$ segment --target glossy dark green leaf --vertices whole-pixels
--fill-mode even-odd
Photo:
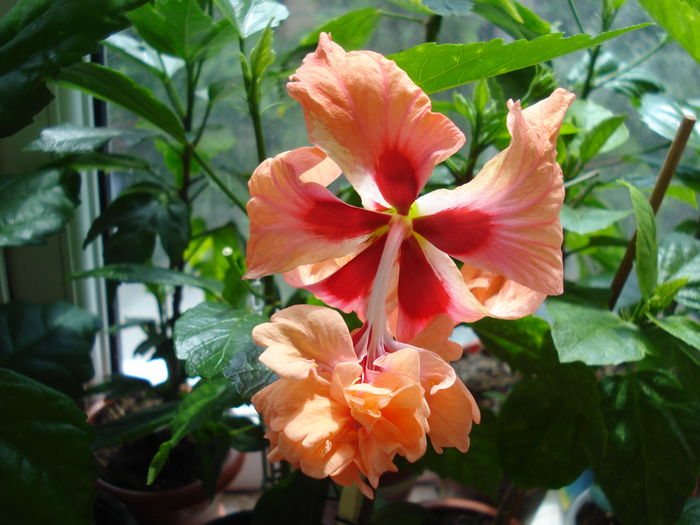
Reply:
[[[602,404],[608,431],[608,441],[605,454],[594,466],[596,478],[622,522],[643,525],[658,525],[674,523],[680,515],[686,498],[694,488],[700,468],[700,404],[689,395],[674,376],[667,371],[657,370],[605,377],[601,383]]]
[[[272,65],[275,59],[275,54],[272,47],[273,41],[273,30],[269,27],[265,29],[258,42],[251,52],[250,62],[254,78],[260,79],[271,64]]]
[[[381,11],[371,8],[365,8],[346,13],[325,23],[318,28],[301,39],[299,43],[299,48],[307,49],[316,45],[321,32],[330,33],[334,41],[345,49],[350,50],[361,49],[367,42],[376,28],[381,16]]]
[[[562,32],[545,35],[530,41],[521,40],[506,44],[501,39],[470,44],[440,44],[430,43],[422,44],[390,56],[426,93],[433,93],[527,67],[579,50],[595,46],[603,42],[648,25],[648,23],[603,33],[595,37],[582,34],[564,38]]]
[[[675,525],[695,525],[700,523],[700,498],[691,498],[687,500],[682,512],[681,516]]]
[[[230,446],[242,452],[252,452],[264,450],[268,443],[264,435],[265,432],[262,426],[255,424],[249,419],[245,417],[226,417],[224,421],[227,428],[230,441]]]
[[[580,154],[593,152],[593,155],[606,153],[624,144],[629,138],[629,132],[624,123],[616,124],[619,119],[610,110],[591,101],[579,99],[575,100],[567,112],[567,117],[581,132],[575,136],[570,147]],[[588,144],[584,145],[585,140]]]
[[[229,365],[234,356],[241,353],[249,353],[257,348],[252,340],[251,333],[253,328],[266,320],[263,316],[234,308],[222,303],[204,302],[186,311],[175,324],[175,347],[178,358],[186,361],[186,367],[189,374],[210,378],[221,374]]]
[[[167,460],[171,451],[187,434],[201,427],[210,421],[218,421],[223,420],[223,411],[241,403],[232,385],[224,377],[220,376],[215,378],[201,380],[189,394],[178,405],[175,415],[170,424],[172,436],[169,440],[161,444],[149,467],[147,483],[151,485]]]
[[[535,13],[515,0],[474,0],[473,12],[481,16],[502,29],[516,39],[531,39],[551,32],[550,25]]]
[[[675,295],[675,300],[689,308],[700,310],[700,241],[690,236],[678,233],[672,233],[664,238],[659,249],[659,282],[668,282],[680,279],[687,279],[685,286]]]
[[[0,478],[4,480],[0,500],[1,509],[0,522],[4,524],[43,525],[48,523],[60,525],[84,525],[92,522],[95,478],[91,445],[93,437],[92,428],[87,424],[85,413],[76,407],[74,401],[57,391],[17,373],[0,368]]]
[[[38,151],[62,154],[91,152],[107,144],[110,140],[118,138],[124,141],[128,146],[132,146],[145,138],[155,135],[152,131],[133,129],[119,129],[87,127],[70,124],[62,124],[57,126],[46,128],[41,131],[40,136],[26,147],[25,151]]]
[[[593,129],[584,134],[582,141],[579,148],[579,155],[582,163],[586,164],[596,156],[608,142],[613,135],[623,124],[628,116],[625,115],[615,115],[599,122]]]
[[[112,0],[108,2],[97,2],[90,0],[19,0],[5,17],[0,20],[0,137],[9,136],[31,123],[34,116],[52,100],[53,96],[46,86],[46,80],[56,74],[61,67],[81,61],[84,56],[97,50],[99,41],[129,25],[125,12],[142,4],[147,0]]]
[[[668,96],[659,94],[647,94],[642,97],[639,112],[642,120],[652,131],[669,140],[673,140],[678,129],[682,118],[685,113],[692,115],[695,113],[691,107],[683,103],[679,102]],[[697,126],[693,128],[688,141],[689,146],[695,149],[700,149],[700,130]]]
[[[276,374],[269,369],[258,360],[259,355],[262,353],[263,349],[254,345],[252,345],[234,354],[226,369],[223,371],[225,377],[230,380],[236,389],[239,395],[245,402],[249,402],[254,394],[277,379]]]
[[[636,325],[623,320],[615,314],[605,309],[563,300],[551,299],[547,303],[547,310],[553,319],[552,335],[561,363],[580,361],[588,365],[612,365],[643,359],[646,354],[653,352],[653,348]]]
[[[244,39],[264,29],[269,25],[272,29],[276,27],[289,16],[289,12],[286,6],[281,3],[274,0],[214,0],[214,2],[222,13],[231,23],[236,29],[240,37]]]
[[[628,210],[612,210],[604,208],[596,208],[581,206],[574,208],[564,204],[560,214],[561,223],[563,228],[583,235],[604,229],[629,215],[632,212]]]
[[[167,133],[177,141],[184,143],[185,139],[184,129],[178,117],[165,105],[156,98],[152,91],[138,84],[134,80],[119,72],[93,63],[79,63],[62,69],[58,76],[59,84],[81,90],[96,97],[121,107],[138,115]]]
[[[640,4],[654,20],[676,40],[680,43],[695,60],[700,64],[700,5],[691,1],[663,0],[639,0]]]
[[[116,51],[137,64],[145,68],[156,76],[164,79],[169,77],[172,78],[176,72],[185,67],[185,61],[179,58],[168,55],[159,54],[157,51],[146,43],[130,36],[124,32],[110,36],[103,44]]]
[[[674,315],[661,318],[650,317],[651,321],[665,331],[683,341],[698,350],[700,350],[700,323],[689,317]],[[700,353],[697,358],[700,360]]]
[[[212,280],[198,277],[188,274],[154,266],[135,264],[113,264],[88,271],[72,274],[70,279],[80,279],[94,277],[123,282],[134,282],[174,286],[190,286],[209,291],[219,296],[223,290],[222,283]]]
[[[646,299],[650,297],[657,286],[658,278],[658,253],[655,216],[650,204],[644,195],[635,187],[627,183],[623,183],[628,187],[636,220],[636,237],[635,268],[642,297]]]
[[[17,246],[29,244],[41,244],[47,236],[59,231],[70,219],[79,202],[80,177],[75,171],[64,169],[49,169],[26,175],[0,177],[0,193],[2,197],[0,204],[0,246]]]
[[[48,165],[50,167],[58,167],[62,168],[69,167],[76,169],[129,170],[135,170],[149,172],[153,171],[150,165],[144,158],[129,155],[119,154],[92,152],[85,153],[74,153],[65,155]]]
[[[23,374],[74,397],[79,398],[83,392],[83,384],[90,380],[94,373],[91,356],[91,351],[98,326],[95,317],[85,310],[63,302],[38,305],[23,303],[8,303],[0,306],[0,366]]]
[[[236,33],[228,22],[224,20],[216,22],[204,12],[197,0],[163,0],[152,4],[146,4],[130,13],[129,17],[138,33],[147,43],[160,52],[190,61],[208,55],[214,54],[226,45],[235,41]]]
[[[593,371],[579,363],[551,366],[550,371],[534,379],[524,379],[518,383],[508,396],[500,412],[498,427],[498,442],[502,466],[506,475],[522,488],[557,488],[573,482],[589,464],[591,456],[602,454],[605,432],[595,377]]]

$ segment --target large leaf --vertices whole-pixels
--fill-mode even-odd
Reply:
[[[595,37],[583,34],[564,38],[562,32],[545,35],[530,41],[520,40],[506,44],[500,39],[470,44],[440,44],[430,43],[422,44],[390,56],[426,93],[433,93],[538,64],[568,53],[598,45],[603,42],[649,24],[638,25],[603,33]]]
[[[629,190],[637,225],[636,234],[635,268],[642,297],[646,299],[650,297],[655,290],[658,280],[658,252],[656,232],[656,223],[653,211],[649,202],[637,188],[627,183],[622,183],[627,186]]]
[[[328,494],[328,479],[313,479],[303,474],[301,470],[297,470],[265,492],[256,503],[251,523],[255,525],[270,525],[280,523],[280,517],[284,516],[284,525],[309,525],[322,523],[322,517]]]
[[[26,147],[26,151],[38,151],[62,154],[69,153],[80,153],[93,151],[103,146],[113,139],[118,138],[125,141],[128,146],[132,146],[147,137],[155,135],[152,131],[133,129],[118,129],[87,127],[66,123],[57,126],[46,128],[41,131],[40,136]]]
[[[95,479],[91,446],[92,431],[83,412],[77,408],[72,400],[59,392],[10,370],[0,369],[0,477],[3,489],[0,493],[0,522],[4,525],[42,525],[50,523],[60,525],[84,525],[92,522]]]
[[[552,366],[548,371],[534,379],[524,379],[517,384],[506,400],[499,415],[499,447],[502,464],[505,474],[523,488],[557,488],[573,482],[589,464],[591,459],[602,453],[605,433],[598,392],[594,373],[581,363]]]
[[[642,120],[652,131],[669,140],[673,140],[679,127],[684,114],[694,115],[695,113],[691,107],[685,104],[679,102],[666,95],[654,94],[647,94],[642,97],[639,112]],[[700,151],[700,127],[695,126],[690,135],[688,141],[689,146]]]
[[[217,281],[198,277],[185,273],[153,266],[134,264],[114,264],[99,268],[70,275],[72,279],[80,279],[93,277],[124,282],[134,282],[174,286],[191,286],[205,290],[217,295],[221,294],[223,290],[223,284]]]
[[[252,329],[260,323],[265,322],[265,318],[259,315],[232,308],[225,304],[220,303],[204,302],[186,311],[175,325],[174,339],[177,357],[186,361],[186,368],[189,375],[199,375],[206,378],[212,378],[222,373],[228,366],[234,356],[239,353],[246,353],[257,349],[251,338]]]
[[[505,31],[516,39],[531,39],[551,32],[550,24],[540,18],[532,11],[514,0],[474,0],[473,11]]]
[[[591,159],[594,155],[606,153],[624,144],[629,139],[629,133],[620,116],[615,116],[610,110],[591,101],[582,99],[575,100],[567,112],[567,121],[569,120],[581,131],[574,138],[570,147],[579,153],[584,160],[584,163]]]
[[[98,327],[95,317],[85,310],[63,302],[40,305],[21,303],[11,303],[0,305],[0,366],[24,374],[76,398],[83,394],[83,384],[91,379],[94,373],[91,356],[94,337]]]
[[[659,281],[668,282],[680,279],[687,279],[685,286],[675,295],[675,300],[687,307],[700,310],[700,241],[692,237],[683,234],[673,233],[666,237],[659,248]]]
[[[700,350],[700,323],[689,317],[683,316],[668,316],[664,318],[655,318],[650,316],[651,321],[666,332],[674,336],[698,350]],[[700,363],[700,353],[696,353],[696,361]]]
[[[54,98],[45,83],[48,78],[55,76],[61,67],[81,61],[82,57],[97,50],[99,41],[129,25],[125,12],[142,4],[147,0],[112,0],[108,2],[89,0],[18,0],[12,9],[0,22],[0,137],[9,136],[32,122],[34,116]]]
[[[317,44],[320,33],[324,32],[332,34],[333,41],[340,45],[347,50],[352,50],[361,49],[366,43],[376,28],[382,13],[379,10],[371,8],[364,8],[346,13],[325,23],[312,32],[303,37],[299,43],[299,48],[306,50]]]
[[[289,12],[286,6],[281,3],[274,0],[213,0],[227,19],[231,22],[238,32],[240,38],[244,39],[264,29],[269,25],[272,29],[276,27],[289,16]]]
[[[80,90],[130,111],[143,118],[182,143],[186,141],[182,124],[176,115],[165,105],[156,98],[154,93],[120,72],[93,63],[79,63],[62,69],[58,77],[60,84]]]
[[[173,77],[175,73],[185,66],[185,61],[179,58],[161,54],[146,43],[130,36],[123,32],[109,37],[104,43],[108,47],[120,53],[142,67],[144,67],[158,77],[165,79],[169,77]]]
[[[686,49],[691,56],[700,64],[700,7],[697,2],[682,0],[639,0],[639,2],[654,20]]]
[[[111,420],[96,426],[96,436],[93,446],[95,450],[134,440],[157,431],[168,426],[173,419],[177,410],[178,402],[169,402],[149,407],[140,411],[130,413],[117,419]]]
[[[151,484],[165,464],[173,448],[189,433],[212,421],[222,421],[224,410],[242,403],[232,385],[224,377],[220,376],[212,379],[202,379],[193,390],[178,406],[177,412],[171,422],[171,439],[161,444],[149,467],[147,483]]]
[[[630,210],[611,210],[602,208],[582,207],[573,208],[565,204],[561,210],[560,217],[563,228],[577,233],[583,235],[604,229],[630,214]]]
[[[675,525],[692,525],[700,523],[700,498],[689,498],[686,503],[684,507],[683,511],[679,520]]]
[[[276,374],[269,369],[258,360],[259,355],[262,353],[263,349],[257,346],[253,346],[245,349],[234,354],[227,367],[223,372],[225,377],[232,382],[238,394],[245,402],[249,402],[254,394],[277,379]]]
[[[602,405],[608,430],[608,441],[605,454],[594,467],[596,478],[623,523],[659,525],[673,523],[679,517],[686,498],[692,491],[699,473],[700,459],[700,406],[681,386],[676,378],[668,372],[660,370],[631,373],[606,377],[601,382]]]
[[[564,300],[550,299],[547,304],[547,310],[553,319],[552,336],[561,362],[581,361],[588,365],[615,365],[625,362],[641,360],[648,353],[652,353],[654,349],[637,326],[622,319],[606,309]]]
[[[0,177],[0,192],[2,199],[0,206],[0,246],[16,246],[30,244],[39,244],[49,235],[58,231],[68,222],[79,202],[80,177],[74,171],[66,169],[47,169],[28,175]]]
[[[225,45],[233,42],[236,34],[230,24],[224,20],[215,22],[203,11],[197,0],[165,0],[151,4],[147,4],[131,12],[129,16],[135,28],[143,39],[154,48],[163,53],[181,58],[187,61],[192,61],[203,56],[215,53]]]

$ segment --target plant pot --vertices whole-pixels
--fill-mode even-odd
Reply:
[[[443,499],[428,501],[421,503],[422,506],[430,510],[438,520],[436,523],[443,525],[448,525],[452,523],[463,525],[491,525],[497,513],[497,509],[489,504],[479,501],[460,498],[443,498]],[[508,525],[522,525],[520,521],[515,518],[511,518]]]
[[[564,525],[619,525],[620,523],[612,514],[600,508],[595,502],[591,494],[591,490],[589,487],[576,497],[571,504],[564,517]]]
[[[138,520],[140,525],[200,525],[220,515],[220,491],[232,481],[242,468],[245,455],[231,449],[222,467],[216,486],[217,493],[212,500],[208,498],[200,481],[196,481],[184,486],[175,489],[156,492],[149,492],[125,489],[111,484],[101,479],[97,480],[98,489],[107,492],[123,503]]]

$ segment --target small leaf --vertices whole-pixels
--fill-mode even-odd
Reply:
[[[24,151],[37,151],[63,154],[68,153],[79,153],[95,151],[105,145],[111,140],[117,138],[124,140],[128,146],[133,146],[143,139],[155,135],[152,131],[133,129],[121,129],[86,127],[68,123],[42,129],[39,138],[35,140],[26,147]]]
[[[661,318],[649,317],[652,322],[668,333],[690,345],[696,349],[700,350],[700,324],[690,317],[674,315]]]
[[[470,44],[445,44],[425,43],[390,56],[421,88],[429,94],[531,66],[579,50],[589,48],[633,30],[648,26],[649,24],[638,25],[603,33],[595,37],[583,34],[564,38],[562,32],[545,35],[530,41],[520,40],[507,44],[500,39]]]
[[[140,410],[96,426],[96,437],[92,448],[96,450],[135,440],[140,437],[150,434],[168,426],[174,417],[178,404],[174,402],[168,402]]]
[[[613,135],[623,124],[628,116],[624,115],[615,115],[599,122],[594,128],[584,134],[579,149],[580,160],[584,165],[592,159],[602,150]]]
[[[325,23],[318,28],[301,39],[298,45],[297,49],[305,49],[315,45],[318,41],[319,35],[323,32],[330,33],[334,41],[348,51],[352,50],[361,49],[367,42],[376,28],[381,16],[381,11],[371,8],[365,8],[346,13]]]
[[[593,155],[607,153],[624,144],[629,138],[629,131],[623,122],[615,126],[620,117],[613,115],[611,111],[606,108],[588,100],[575,100],[567,112],[567,120],[571,120],[579,131],[571,146],[583,156],[582,147],[589,153],[597,148]],[[608,136],[601,146],[599,142],[607,135]],[[592,141],[587,145],[582,145],[585,140]],[[607,134],[614,125],[615,127],[611,134]],[[599,132],[593,131],[602,126]],[[586,138],[591,135],[590,139]]]
[[[2,508],[1,522],[7,524],[39,525],[44,524],[91,524],[94,516],[93,502],[95,491],[94,459],[90,446],[93,436],[91,427],[87,424],[85,413],[76,407],[73,400],[57,391],[12,371],[0,368],[0,475],[4,481],[0,501]]]
[[[547,303],[547,311],[553,317],[552,335],[561,363],[580,361],[588,365],[615,365],[625,362],[642,360],[647,353],[653,353],[653,348],[636,325],[625,321],[613,313],[604,309],[557,299],[550,299]]]
[[[628,183],[623,182],[628,188],[631,198],[637,224],[636,239],[635,267],[642,297],[648,299],[652,294],[658,282],[658,251],[656,233],[656,223],[653,211],[648,201],[638,189]]]
[[[654,313],[665,310],[672,302],[680,291],[684,288],[688,281],[688,278],[682,278],[660,284],[656,288],[653,295],[648,301],[650,311]]]
[[[682,513],[679,519],[675,525],[695,525],[700,523],[700,498],[689,498],[686,502]]]
[[[686,307],[700,310],[700,241],[690,236],[678,233],[672,233],[665,238],[659,249],[659,281],[666,282],[681,279],[687,279],[686,285],[676,295],[675,300]]]
[[[564,229],[583,235],[601,230],[628,216],[632,212],[629,210],[612,210],[601,208],[593,208],[584,206],[573,208],[565,204],[562,208],[560,215],[561,222]]]
[[[551,32],[550,24],[538,17],[538,15],[515,0],[474,0],[473,12],[479,15],[505,31],[513,37],[517,39],[531,39]]]
[[[251,333],[253,328],[265,321],[265,317],[242,310],[234,309],[223,303],[204,302],[186,311],[176,323],[174,339],[177,358],[186,361],[186,368],[189,375],[210,378],[217,376],[227,368],[236,354],[251,352],[257,348],[252,340]]]
[[[244,351],[240,351],[234,354],[234,355],[224,372],[224,376],[232,382],[237,392],[244,402],[248,402],[254,394],[277,379],[277,376],[269,369],[259,362],[258,358],[264,349],[256,346],[251,346]]]
[[[264,450],[268,443],[264,435],[265,432],[262,426],[254,424],[249,418],[241,417],[225,417],[225,422],[230,440],[230,446],[242,452],[252,452]]]
[[[81,90],[98,98],[112,103],[132,112],[148,121],[164,131],[181,143],[186,142],[184,130],[179,119],[170,109],[157,99],[153,93],[122,73],[93,63],[79,63],[63,69],[58,76],[59,84]]]
[[[47,169],[28,175],[0,177],[0,194],[2,194],[2,205],[0,209],[0,246],[19,246],[29,244],[41,244],[46,237],[60,230],[70,219],[79,202],[80,177],[74,171],[65,169]]]
[[[144,67],[158,77],[163,78],[173,77],[175,73],[185,66],[185,61],[179,58],[160,54],[149,45],[130,36],[124,32],[111,36],[103,42],[106,46],[120,53],[134,62]]]
[[[683,115],[687,113],[691,115],[695,113],[691,107],[675,100],[668,96],[657,94],[647,94],[642,97],[639,112],[642,121],[655,133],[669,140],[673,140],[682,120]],[[689,146],[697,150],[700,149],[700,127],[695,126],[690,135],[688,142]]]
[[[608,441],[605,454],[594,466],[594,473],[620,520],[625,523],[659,525],[673,523],[678,519],[687,496],[693,490],[698,474],[700,443],[700,405],[683,388],[673,375],[663,369],[604,377],[601,383],[602,405],[608,430]]]
[[[236,29],[241,39],[245,39],[262,30],[269,26],[274,29],[289,16],[289,11],[284,5],[274,0],[214,0],[214,2],[223,14],[231,23]]]
[[[273,39],[273,33],[271,28],[267,27],[261,36],[257,44],[252,51],[250,59],[252,73],[255,78],[260,79],[268,68],[274,63],[275,58],[275,54],[272,47]]]
[[[217,281],[211,280],[172,270],[152,266],[135,264],[114,264],[83,272],[71,274],[70,279],[81,279],[93,277],[124,282],[134,282],[175,286],[191,286],[205,290],[217,295],[221,294],[223,290],[223,284]]]

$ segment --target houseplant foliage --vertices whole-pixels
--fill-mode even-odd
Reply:
[[[482,410],[481,423],[471,428],[471,448],[428,431],[434,446],[404,453],[414,470],[426,468],[501,498],[498,519],[505,523],[522,490],[565,486],[590,467],[622,523],[671,523],[695,511],[688,499],[700,473],[700,346],[698,325],[700,249],[697,220],[659,224],[645,198],[684,110],[698,103],[671,98],[663,81],[641,69],[647,59],[669,44],[666,37],[624,62],[609,50],[616,39],[631,39],[654,29],[616,24],[617,14],[636,5],[622,0],[591,2],[600,27],[583,26],[575,1],[568,2],[575,23],[567,34],[555,33],[551,21],[513,0],[475,0],[471,2],[394,1],[344,12],[282,45],[276,43],[290,12],[275,0],[156,0],[152,2],[66,2],[20,1],[0,25],[3,134],[22,128],[50,98],[43,82],[78,89],[127,112],[137,128],[88,128],[66,125],[45,129],[27,149],[52,153],[52,161],[34,173],[13,175],[0,181],[7,197],[0,207],[0,246],[38,243],[67,223],[78,204],[79,181],[97,169],[116,172],[127,184],[92,224],[84,243],[103,242],[103,265],[72,277],[106,279],[112,296],[120,283],[143,283],[158,307],[152,319],[134,321],[145,333],[138,351],[167,362],[168,380],[154,387],[113,377],[103,388],[114,391],[143,390],[165,402],[155,418],[135,415],[92,433],[69,403],[93,373],[86,360],[95,328],[91,316],[68,305],[3,305],[0,329],[3,399],[18,400],[1,408],[4,420],[20,418],[13,409],[38,396],[51,400],[52,410],[23,418],[23,425],[38,425],[54,443],[65,443],[84,467],[55,478],[29,497],[57,501],[68,483],[81,487],[56,510],[56,523],[90,523],[90,448],[111,445],[164,427],[171,432],[151,462],[147,481],[155,480],[173,448],[189,435],[214,457],[228,445],[251,451],[265,446],[260,427],[225,411],[251,400],[268,416],[276,385],[307,378],[310,370],[275,366],[271,351],[292,311],[341,336],[350,353],[371,330],[349,333],[368,320],[393,362],[407,355],[391,345],[419,337],[432,319],[419,326],[405,292],[398,291],[399,314],[380,307],[394,300],[372,283],[343,304],[300,274],[286,277],[296,292],[268,274],[294,270],[281,259],[303,254],[264,252],[256,238],[266,218],[280,219],[291,240],[309,236],[301,215],[285,224],[284,198],[275,200],[260,181],[265,170],[284,172],[285,151],[308,145],[298,131],[282,145],[274,131],[297,117],[284,88],[289,74],[298,71],[290,94],[309,112],[319,81],[299,64],[325,37],[348,51],[376,46],[392,50],[392,74],[403,75],[432,98],[432,108],[454,120],[468,138],[434,159],[435,171],[404,192],[407,183],[398,172],[388,204],[398,212],[374,225],[386,228],[399,214],[415,221],[432,191],[460,195],[492,155],[507,148],[514,128],[508,129],[509,97],[530,114],[561,85],[577,95],[549,152],[561,167],[565,195],[560,215],[566,270],[563,288],[534,292],[558,295],[534,315],[456,315],[463,304],[452,304],[439,323],[469,323],[488,352],[509,365],[519,378],[496,413]],[[314,504],[289,522],[314,523],[333,490],[328,479],[314,480],[297,471],[277,483],[258,503],[256,523],[270,522],[285,502],[305,498]],[[696,131],[666,197],[672,207],[695,206],[699,142]],[[677,7],[691,19],[699,14],[692,1],[639,2],[697,60],[692,36],[675,23]],[[635,278],[621,298],[610,307],[610,285],[635,226]],[[515,41],[479,40],[473,32],[444,40],[466,13],[478,16],[485,26],[502,30]],[[365,190],[351,164],[311,126],[309,139],[339,164],[350,183]],[[327,191],[344,203],[377,212],[368,195],[339,180]],[[103,43],[131,66],[118,69],[78,60],[111,34]],[[375,483],[380,472],[393,469],[391,453],[381,468],[348,473],[334,470],[337,482]],[[2,478],[12,477],[37,448],[28,441],[16,456],[0,455]],[[399,51],[380,38],[384,28],[405,28],[415,46]],[[324,478],[331,471],[314,469],[300,450],[272,455],[290,460],[315,477]],[[566,76],[555,74],[558,57],[577,51],[586,58]],[[208,218],[209,194],[228,204],[225,220]],[[184,311],[183,295],[192,287],[203,291],[205,301]],[[536,287],[549,273],[535,270],[514,280]],[[212,485],[219,463],[205,456],[204,485]],[[380,259],[366,267],[372,277],[382,269],[388,287],[391,273]],[[345,354],[332,363],[348,370],[364,364]],[[624,103],[623,115],[606,108],[612,92]],[[334,213],[325,221],[344,235],[358,224],[333,222]],[[651,130],[658,141],[646,149],[635,137]],[[41,509],[30,508],[22,523],[42,523]],[[431,388],[420,381],[407,389],[422,399]],[[376,503],[377,519],[390,520],[392,508]],[[294,190],[308,202],[314,193],[297,180]],[[342,116],[315,127],[332,133]],[[197,382],[189,394],[179,388],[188,378]],[[497,199],[524,186],[494,190]],[[257,360],[263,349],[267,346],[265,361],[282,379]],[[268,435],[282,442],[269,416]],[[95,24],[75,24],[87,11]],[[72,38],[63,38],[61,23],[72,27]],[[243,115],[234,125],[220,114]],[[427,269],[415,264],[417,283]],[[415,229],[431,243],[430,229]],[[29,487],[35,478],[31,472],[21,478]],[[365,152],[353,149],[350,159],[361,159]],[[492,308],[484,292],[481,308]],[[323,301],[344,311],[327,310]],[[316,355],[316,366],[329,364]]]

